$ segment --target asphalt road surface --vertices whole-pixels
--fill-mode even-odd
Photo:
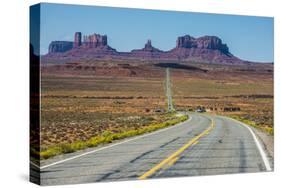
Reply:
[[[46,185],[69,184],[108,181],[174,177],[187,176],[210,175],[268,171],[272,170],[271,164],[261,144],[251,130],[246,126],[234,120],[227,118],[218,116],[204,115],[197,113],[189,114],[189,120],[180,124],[148,134],[124,140],[101,147],[59,157],[54,159],[43,161],[40,168],[41,174],[40,180],[42,185]],[[36,168],[34,165],[30,175],[36,176]]]

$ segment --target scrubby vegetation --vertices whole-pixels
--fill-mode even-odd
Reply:
[[[153,131],[170,125],[170,121],[176,121],[172,115],[164,113],[166,108],[166,98],[164,89],[165,69],[161,67],[152,65],[154,62],[143,62],[139,63],[127,62],[125,66],[123,62],[90,62],[91,66],[95,66],[96,70],[79,70],[67,69],[61,65],[60,67],[44,68],[42,72],[41,83],[42,81],[40,141],[40,148],[36,145],[31,148],[32,153],[44,159],[63,153],[67,153],[112,142],[116,140]],[[174,106],[178,110],[194,111],[199,106],[204,107],[210,113],[236,117],[239,120],[273,134],[274,130],[273,123],[273,68],[268,65],[258,65],[247,67],[231,66],[191,63],[193,67],[200,69],[187,69],[183,67],[171,68],[172,89]],[[224,109],[240,109],[236,111],[230,111]],[[132,70],[137,74],[130,74]]]
[[[273,70],[267,70],[270,66],[258,69],[251,67],[238,68],[234,66],[232,67],[228,67],[220,65],[211,71],[210,68],[215,68],[210,65],[201,65],[203,66],[200,68],[209,69],[207,73],[196,74],[192,72],[187,74],[186,71],[172,71],[174,100],[177,108],[185,109],[189,111],[193,111],[199,107],[199,106],[205,108],[207,112],[227,116],[235,116],[239,117],[243,120],[253,122],[254,126],[259,127],[260,129],[273,134],[274,130],[273,119],[274,110],[273,103],[274,105],[273,80]]]
[[[270,134],[271,135],[275,134],[274,133],[274,129],[271,127],[257,124],[256,122],[242,117],[241,116],[233,115],[229,117],[231,117],[232,118],[242,122],[253,127],[260,129]]]
[[[46,159],[60,154],[67,153],[75,152],[75,151],[91,147],[94,147],[99,145],[113,142],[113,141],[122,139],[151,132],[155,131],[159,129],[174,125],[178,123],[182,122],[188,119],[188,117],[186,116],[182,116],[178,117],[174,115],[169,115],[170,118],[171,119],[161,123],[152,124],[142,127],[117,133],[116,133],[109,131],[105,131],[100,135],[93,137],[88,140],[84,141],[78,141],[71,143],[57,144],[59,145],[52,146],[46,149],[39,152],[40,158],[42,159]]]

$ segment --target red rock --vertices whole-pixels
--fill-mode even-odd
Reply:
[[[94,48],[102,46],[106,46],[107,44],[107,36],[105,35],[94,34],[92,35],[84,36],[83,45],[84,47],[89,48]]]
[[[72,49],[73,47],[73,42],[65,41],[52,41],[49,46],[49,53],[60,53],[68,51]]]
[[[52,41],[49,47],[49,54],[42,56],[43,61],[50,62],[48,61],[55,62],[58,60],[61,62],[73,62],[81,60],[102,59],[113,59],[126,60],[130,59],[143,60],[168,60],[191,61],[210,63],[223,63],[234,64],[249,63],[248,61],[244,61],[231,54],[226,44],[222,43],[221,39],[215,36],[206,36],[195,38],[189,35],[178,37],[176,43],[176,47],[168,51],[162,51],[152,46],[151,40],[148,40],[143,49],[136,49],[129,52],[119,52],[108,45],[106,35],[95,34],[86,36],[83,36],[83,42],[81,41],[82,35],[80,32],[76,32],[74,36],[74,42],[66,41]]]
[[[76,32],[74,36],[74,42],[73,47],[76,48],[81,46],[82,42],[82,36],[81,32]]]

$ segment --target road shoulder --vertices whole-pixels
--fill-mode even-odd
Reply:
[[[267,152],[268,158],[270,161],[272,168],[274,167],[274,136],[267,133],[263,131],[253,127],[248,126],[253,130],[253,131],[256,135],[263,146],[264,150]]]

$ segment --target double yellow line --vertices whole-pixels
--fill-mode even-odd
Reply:
[[[214,127],[214,123],[213,118],[211,121],[211,125],[205,130],[200,134],[195,137],[168,157],[155,166],[138,178],[139,179],[145,179],[149,177],[155,173],[159,170],[164,168],[168,166],[172,166],[179,158],[179,155],[185,151],[188,148],[194,144],[196,144],[200,138],[209,133]]]

